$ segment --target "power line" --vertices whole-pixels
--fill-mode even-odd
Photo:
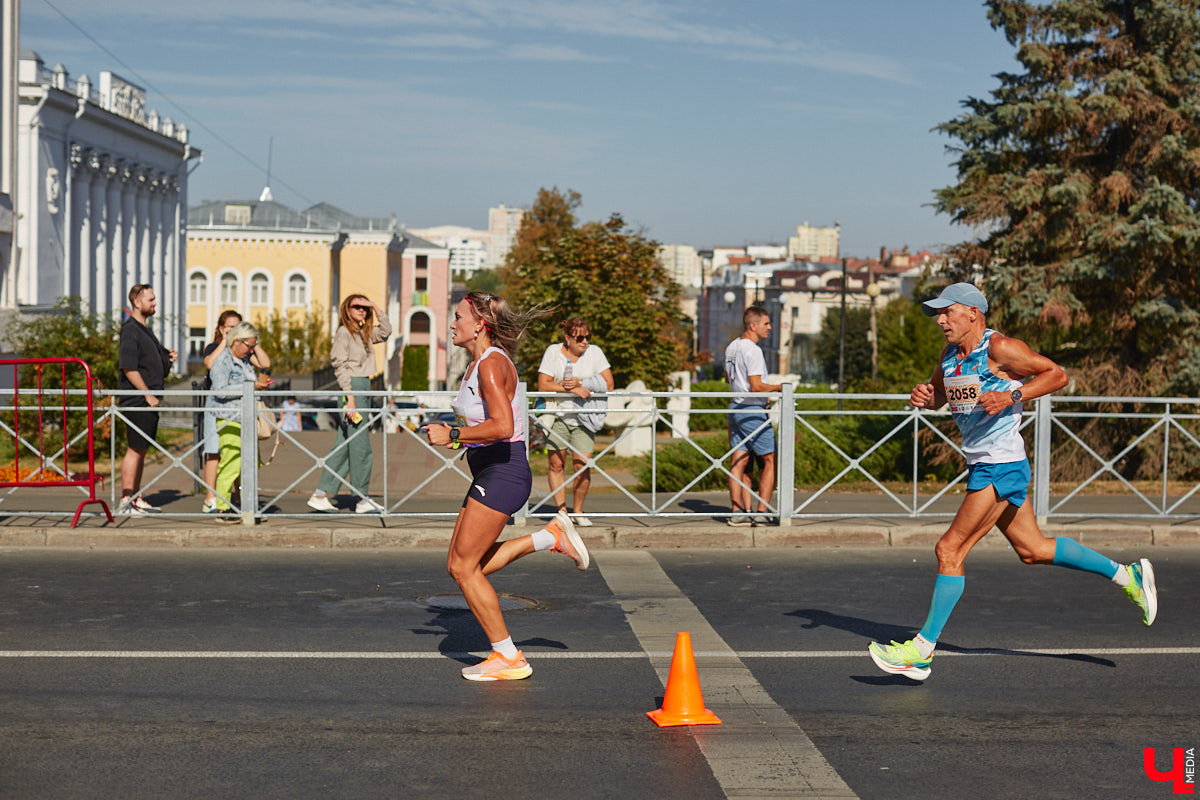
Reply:
[[[270,181],[272,177],[269,169],[265,169],[260,163],[256,161],[185,109],[119,57],[48,0],[42,1],[80,33],[140,82],[160,96],[169,104],[216,140],[260,171],[264,172]],[[311,206],[317,203],[282,180],[275,178],[279,184]]]

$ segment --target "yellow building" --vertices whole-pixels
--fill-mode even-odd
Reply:
[[[224,309],[235,309],[249,322],[264,320],[275,310],[291,315],[304,315],[318,303],[327,311],[330,334],[338,325],[337,309],[342,299],[352,294],[363,294],[385,309],[394,327],[390,340],[377,346],[376,357],[389,388],[400,385],[400,346],[405,342],[430,348],[430,388],[444,384],[446,365],[444,343],[448,322],[450,292],[449,251],[403,233],[388,219],[355,217],[324,203],[300,212],[269,200],[208,202],[189,209],[187,269],[188,360],[199,360],[205,345],[212,340],[217,319]]]

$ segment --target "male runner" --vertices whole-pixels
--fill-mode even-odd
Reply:
[[[966,496],[952,524],[935,547],[939,567],[928,617],[917,637],[904,643],[869,644],[870,656],[882,670],[924,681],[930,674],[930,664],[937,640],[965,586],[965,556],[994,526],[998,526],[1024,564],[1050,564],[1099,574],[1115,582],[1142,611],[1144,625],[1152,625],[1158,608],[1153,568],[1147,559],[1123,566],[1069,538],[1046,539],[1038,527],[1031,505],[1025,502],[1031,471],[1019,430],[1023,402],[1057,391],[1069,382],[1064,370],[1048,358],[1032,351],[1024,342],[986,328],[987,299],[972,283],[955,283],[922,305],[927,316],[935,317],[948,343],[931,383],[915,386],[909,400],[917,408],[939,408],[948,402],[963,439],[963,450],[969,470]]]

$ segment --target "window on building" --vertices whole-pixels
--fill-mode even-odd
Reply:
[[[229,306],[236,307],[240,305],[240,284],[239,277],[233,273],[225,273],[220,277],[219,292],[219,301],[222,306]]]
[[[207,305],[208,301],[208,277],[202,272],[197,271],[192,273],[189,277],[188,288],[188,305]]]
[[[417,270],[423,270],[428,268],[428,255],[417,255],[415,258],[415,266]]]
[[[191,362],[202,361],[203,350],[208,341],[206,328],[201,327],[189,327],[188,344],[188,360]]]
[[[412,316],[410,323],[410,333],[429,333],[431,329],[431,324],[429,315],[423,312],[418,312]]]
[[[293,275],[289,277],[287,285],[287,306],[307,306],[309,301],[308,298],[308,283],[306,278],[302,275]]]
[[[268,277],[264,274],[258,273],[251,277],[250,284],[250,299],[249,304],[253,306],[265,306],[269,305],[269,284]]]
[[[424,292],[428,290],[428,278],[424,276],[419,276],[415,278],[415,291],[420,292]]]

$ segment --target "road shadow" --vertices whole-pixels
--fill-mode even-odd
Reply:
[[[828,627],[846,631],[877,642],[886,643],[894,641],[903,642],[913,638],[920,630],[905,626],[900,626],[839,614],[817,609],[800,609],[783,614],[809,620],[803,627],[809,629]],[[940,640],[937,646],[940,651],[964,654],[1019,656],[1055,659],[1091,664],[1112,668],[1116,667],[1115,661],[1081,653],[1054,654],[1002,648],[967,648]],[[906,684],[915,682],[901,676],[890,676]],[[888,684],[897,682],[886,678],[883,682]]]
[[[447,657],[465,664],[475,664],[480,660],[472,652],[489,652],[492,646],[470,610],[444,609],[437,609],[432,618],[423,623],[423,627],[410,629],[413,634],[443,636],[438,645],[438,651]],[[517,648],[535,647],[567,650],[568,646],[564,642],[538,637],[533,637],[515,641]]]
[[[690,512],[715,515],[720,514],[722,520],[731,513],[730,507],[726,504],[720,505],[713,503],[701,498],[687,498],[679,501],[679,506]]]

